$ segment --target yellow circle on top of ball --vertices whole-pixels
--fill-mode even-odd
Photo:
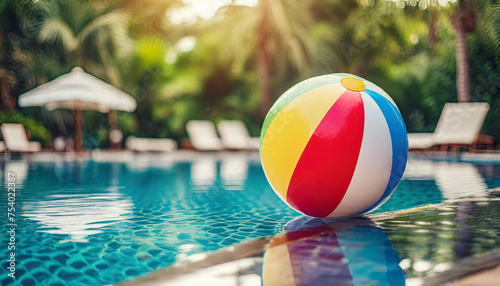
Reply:
[[[354,91],[364,91],[366,88],[365,84],[359,79],[358,78],[350,77],[346,77],[341,79],[341,85],[347,89]]]

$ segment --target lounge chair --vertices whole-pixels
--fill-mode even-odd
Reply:
[[[453,150],[458,150],[459,147],[467,148],[472,151],[475,149],[475,144],[489,108],[488,103],[446,103],[440,117],[434,133],[412,133],[408,134],[409,146],[410,149],[429,149],[435,146],[440,146],[442,150],[448,150],[448,146]]]
[[[4,123],[0,127],[5,144],[6,150],[13,152],[36,152],[41,151],[41,143],[34,141],[28,141],[26,130],[22,124],[14,124]]]
[[[177,150],[177,143],[175,140],[166,138],[138,138],[133,136],[129,136],[126,141],[126,148],[129,150],[139,152],[171,152]]]
[[[213,122],[204,120],[192,120],[187,122],[186,126],[186,130],[192,145],[198,150],[207,151],[222,150],[224,146],[218,136]]]
[[[217,126],[220,135],[224,146],[230,149],[235,149],[240,150],[244,149],[249,150],[259,150],[260,138],[258,137],[251,137],[246,127],[242,121],[236,120],[222,120]]]

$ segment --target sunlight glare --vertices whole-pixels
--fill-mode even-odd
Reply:
[[[184,6],[178,9],[168,11],[167,15],[172,23],[175,24],[189,23],[191,24],[195,22],[200,18],[208,20],[214,17],[219,8],[231,4],[232,0],[183,0]],[[258,0],[235,0],[233,4],[235,5],[242,6],[254,7],[258,4]]]

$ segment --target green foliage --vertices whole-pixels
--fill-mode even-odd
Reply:
[[[297,82],[311,76],[336,72],[349,72],[365,77],[382,87],[393,97],[402,113],[410,132],[433,131],[445,103],[457,101],[456,76],[456,51],[455,32],[450,22],[456,10],[456,2],[441,6],[436,0],[395,1],[375,0],[366,1],[356,0],[259,1],[256,7],[246,7],[233,4],[221,8],[212,19],[175,24],[170,16],[189,5],[183,1],[139,0],[54,0],[45,1],[0,1],[0,66],[1,108],[13,108],[20,94],[71,70],[76,64],[137,98],[139,108],[133,113],[118,113],[118,124],[125,136],[170,137],[180,140],[186,137],[184,124],[191,119],[205,119],[217,122],[223,119],[238,119],[244,121],[253,135],[258,135],[261,122],[259,109],[263,99],[261,55],[264,50],[269,56],[271,101]],[[466,0],[472,3],[476,16],[475,31],[468,36],[471,94],[472,101],[487,101],[491,106],[482,131],[500,141],[500,24],[500,4],[494,0]],[[71,136],[73,129],[72,112],[67,110],[47,111],[39,107],[22,111],[47,126],[51,134]],[[84,118],[87,148],[106,147],[108,120],[105,114],[85,111]],[[182,41],[194,44],[191,50],[181,47]],[[50,143],[48,138],[39,141]]]
[[[38,122],[34,119],[23,114],[19,112],[0,112],[0,125],[3,123],[17,123],[22,124],[30,135],[30,140],[40,142],[43,146],[52,145],[52,137],[47,128],[43,125]]]
[[[498,53],[491,53],[491,48],[494,47],[494,41],[498,41],[498,39],[484,38],[478,35],[473,35],[470,40],[470,55],[475,55],[471,60],[470,70],[471,78],[471,97],[473,101],[482,101],[490,103],[490,110],[488,113],[483,126],[483,132],[500,140],[500,128],[498,123],[500,122],[500,62]]]

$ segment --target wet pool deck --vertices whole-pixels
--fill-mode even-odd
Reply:
[[[250,285],[312,285],[321,280],[323,285],[461,285],[497,285],[500,280],[500,223],[497,218],[500,213],[500,189],[495,189],[486,196],[450,200],[444,203],[399,211],[369,215],[365,218],[320,220],[302,217],[286,225],[283,234],[250,241],[228,247],[212,253],[195,254],[178,263],[117,285]]]

